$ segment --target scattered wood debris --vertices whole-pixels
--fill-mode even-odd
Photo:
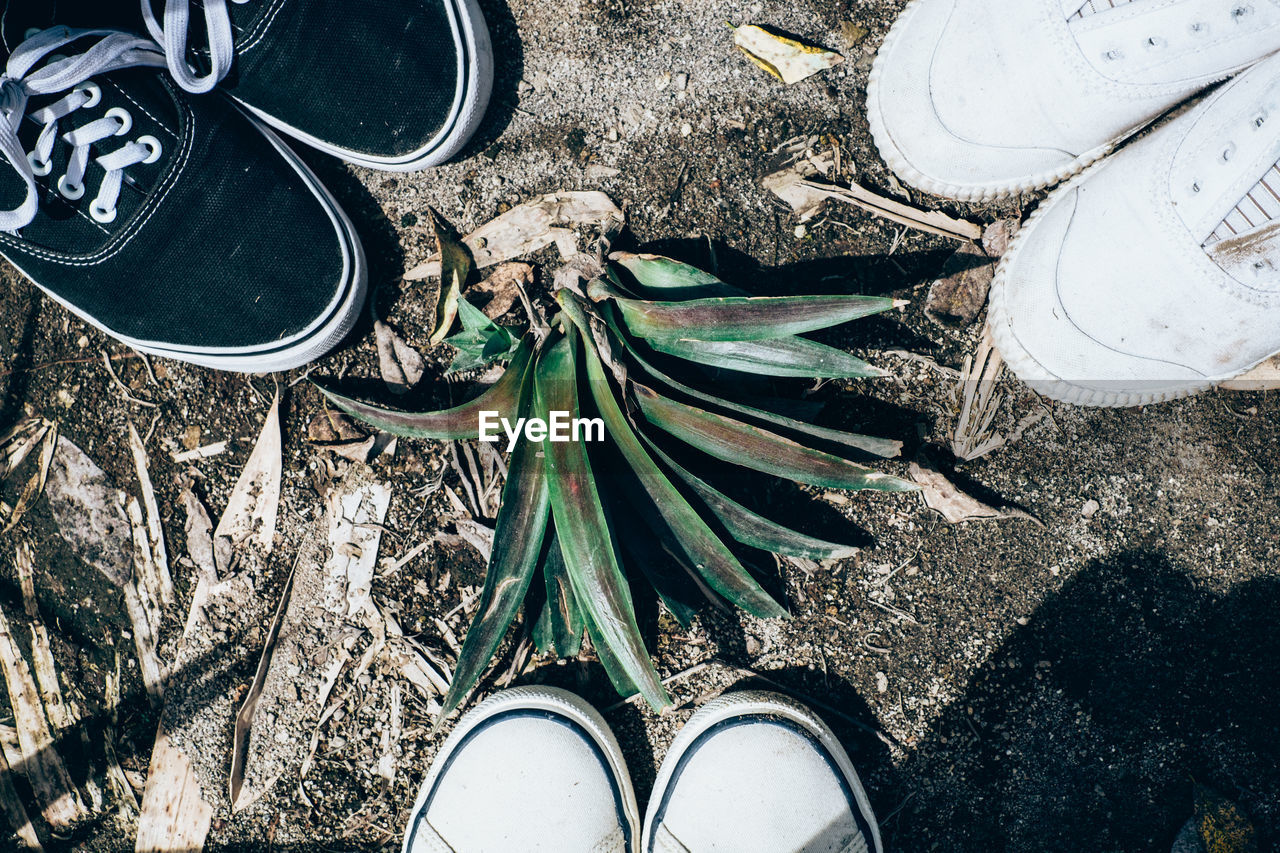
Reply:
[[[40,446],[39,462],[35,471],[26,482],[14,506],[10,507],[0,500],[0,520],[5,523],[0,533],[7,533],[17,525],[44,490],[58,440],[58,428],[56,424],[46,419],[27,416],[0,439],[0,481],[7,479],[21,465],[36,446]]]
[[[816,215],[823,200],[832,200],[853,205],[880,217],[926,232],[968,242],[980,241],[984,230],[977,224],[950,216],[940,211],[927,211],[875,193],[855,183],[845,186],[811,180],[817,170],[812,158],[766,176],[762,181],[763,185],[789,205],[803,221]]]
[[[961,396],[961,409],[952,440],[952,452],[959,459],[967,461],[982,457],[1005,445],[1007,438],[994,432],[994,418],[1004,397],[997,393],[997,386],[1004,370],[1004,364],[999,352],[995,349],[989,328],[985,329],[975,355],[966,358],[958,385],[958,390]]]
[[[212,458],[225,453],[228,449],[229,441],[219,441],[183,451],[171,453],[171,458],[175,463],[182,464]]]
[[[969,521],[1014,518],[1022,518],[1043,526],[1039,521],[1025,511],[1015,508],[997,509],[967,494],[954,485],[925,455],[921,454],[909,466],[909,473],[912,480],[921,486],[921,494],[926,505],[937,511],[952,525]]]
[[[204,798],[189,758],[171,743],[162,720],[153,746],[138,826],[135,853],[198,853],[202,850],[212,824],[213,808]]]
[[[621,222],[625,219],[620,208],[604,193],[593,191],[573,191],[547,194],[515,207],[477,229],[462,240],[471,253],[476,268],[485,268],[509,260],[531,254],[558,241],[573,240],[571,226],[598,225],[602,222]],[[410,281],[430,278],[442,274],[439,253],[410,271],[403,277]]]
[[[36,831],[17,792],[12,779],[12,770],[5,756],[5,751],[0,751],[0,811],[4,812],[12,829],[23,846],[30,850],[42,851],[43,849]]]
[[[60,533],[77,556],[97,569],[115,585],[123,586],[133,575],[132,548],[129,541],[131,527],[125,512],[124,494],[112,484],[106,474],[78,447],[64,436],[59,436],[45,491],[50,511]]]
[[[469,295],[488,296],[488,301],[481,304],[481,310],[490,320],[495,320],[506,314],[520,297],[525,288],[533,283],[533,266],[522,262],[507,262],[496,266],[487,278],[478,284],[469,288]]]
[[[734,45],[755,64],[784,83],[791,85],[844,62],[844,57],[837,53],[784,36],[758,25],[732,26]]]
[[[0,608],[0,661],[13,714],[18,747],[17,760],[10,756],[8,762],[27,778],[45,819],[54,830],[67,828],[90,815],[58,752],[36,682],[4,615]]]

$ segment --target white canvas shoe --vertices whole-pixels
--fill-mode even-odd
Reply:
[[[965,201],[984,201],[1045,187],[1076,174],[1127,137],[1191,95],[1280,49],[1280,2],[1276,0],[912,0],[890,31],[875,60],[868,85],[868,116],[874,140],[888,166],[907,183],[934,194]]]
[[[848,757],[831,730],[805,706],[779,694],[750,691],[730,694],[707,704],[692,717],[674,741],[660,769],[648,807],[641,850],[645,853],[882,853],[878,828],[866,794]]]
[[[639,835],[638,810],[630,778],[618,743],[602,717],[581,699],[565,691],[545,686],[506,690],[487,699],[461,719],[436,756],[410,816],[403,853],[501,853],[535,851],[550,853],[632,853]]]
[[[999,266],[991,292],[988,320],[997,348],[1013,371],[1040,393],[1071,403],[1099,406],[1139,405],[1193,394],[1245,372],[1280,349],[1280,87],[1279,54],[1250,69],[1197,105],[1052,193],[1017,236]]]

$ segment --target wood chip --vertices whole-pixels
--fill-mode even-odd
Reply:
[[[212,824],[213,807],[204,800],[201,788],[190,761],[184,753],[172,744],[165,732],[163,719],[158,729],[152,753],[138,825],[135,853],[199,853],[203,848]]]
[[[43,851],[39,838],[13,783],[12,770],[3,752],[0,750],[0,811],[4,812],[10,826],[23,846],[30,850]]]
[[[230,442],[224,441],[219,441],[181,452],[171,453],[171,457],[175,463],[182,464],[210,458],[223,454],[227,451]]]
[[[997,386],[1004,371],[1004,363],[993,342],[989,328],[985,328],[976,353],[965,359],[958,386],[962,401],[960,413],[952,439],[952,452],[959,459],[967,461],[982,457],[1005,445],[1007,438],[993,431],[994,419],[1004,397],[997,393]]]
[[[567,226],[599,225],[602,221],[625,219],[622,211],[603,192],[563,192],[544,195],[511,209],[477,229],[461,240],[470,250],[476,268],[484,268],[509,260],[525,256],[553,244]],[[406,280],[420,280],[439,276],[441,269],[439,253],[404,275]]]
[[[388,389],[393,393],[402,395],[410,391],[421,379],[425,371],[425,363],[421,355],[411,346],[393,329],[379,318],[374,323],[374,327],[380,374]],[[449,321],[451,326],[452,316]]]
[[[149,462],[143,442],[133,424],[129,422],[128,429],[130,449],[137,473],[146,519],[146,545],[149,552],[149,568],[153,575],[149,580],[155,584],[154,591],[163,606],[168,607],[174,604],[174,591],[163,534],[162,521],[148,469]]]
[[[0,660],[14,718],[20,752],[17,767],[27,778],[44,817],[51,827],[58,829],[69,827],[90,815],[59,754],[40,699],[38,687],[4,616],[0,609]]]

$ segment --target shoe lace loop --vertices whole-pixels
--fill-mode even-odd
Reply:
[[[149,33],[163,48],[168,58],[169,69],[176,82],[186,91],[196,94],[209,93],[229,72],[233,61],[234,45],[230,16],[227,10],[227,0],[203,0],[203,16],[207,35],[210,70],[206,75],[197,74],[188,64],[186,59],[189,46],[192,0],[164,0],[163,22],[156,17],[152,0],[142,0],[142,12]],[[228,0],[232,3],[243,4],[250,0]]]
[[[100,118],[60,135],[57,124],[78,110],[98,105],[102,97],[100,88],[90,78],[115,70],[134,67],[163,67],[166,59],[154,43],[136,36],[105,29],[75,29],[59,26],[32,35],[12,53],[0,78],[0,153],[27,185],[25,199],[13,210],[0,210],[0,231],[14,232],[30,224],[39,208],[36,177],[51,173],[53,148],[59,139],[72,147],[65,174],[57,182],[59,192],[68,199],[81,198],[85,191],[84,180],[93,146],[110,138],[128,133],[133,119],[125,109],[113,108]],[[135,164],[155,162],[161,155],[160,143],[152,136],[125,143],[120,149],[93,158],[106,172],[89,212],[97,222],[113,221],[125,170]],[[43,126],[33,151],[27,152],[17,136],[24,117]],[[81,53],[67,57],[57,57],[36,68],[62,47],[85,38],[99,39]],[[28,114],[27,107],[30,97],[53,95],[66,92],[65,96]]]

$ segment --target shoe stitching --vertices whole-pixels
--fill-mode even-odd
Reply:
[[[0,233],[0,242],[6,243],[31,256],[67,267],[85,267],[96,266],[120,253],[146,225],[162,204],[185,171],[187,161],[194,146],[196,119],[189,106],[179,101],[186,116],[184,127],[187,137],[174,168],[166,180],[162,190],[144,217],[117,235],[114,242],[118,245],[109,244],[97,253],[73,261],[54,253],[25,244],[10,235]]]
[[[77,206],[73,205],[59,194],[50,193],[51,200],[59,203],[67,207],[90,224],[109,236],[111,232],[104,226],[85,214]]]
[[[153,114],[114,81],[105,81],[114,89],[133,104],[143,113],[149,117],[152,121],[176,140],[180,137],[175,133],[163,122]]]
[[[255,28],[255,32],[248,42],[237,47],[237,51],[242,55],[249,52],[258,46],[269,31],[285,4],[285,0],[277,0],[276,6],[260,19],[259,25]]]

